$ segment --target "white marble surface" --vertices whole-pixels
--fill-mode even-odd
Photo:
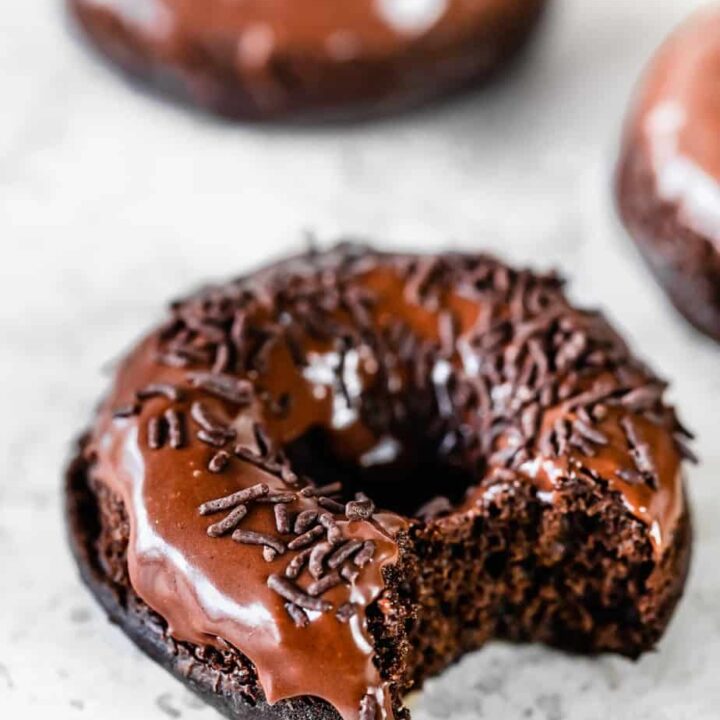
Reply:
[[[300,129],[230,127],[179,111],[132,91],[84,54],[67,34],[56,0],[6,3],[0,21],[0,383],[4,411],[0,416],[0,718],[215,718],[109,624],[78,580],[63,539],[59,473],[73,434],[83,426],[105,381],[99,369],[156,317],[163,301],[201,279],[237,271],[299,244],[302,229],[314,230],[325,240],[340,232],[370,235],[410,247],[454,246],[498,251],[509,258],[541,266],[558,265],[572,278],[575,298],[605,308],[638,348],[673,384],[672,391],[688,424],[697,430],[704,464],[688,473],[696,521],[695,560],[687,594],[659,650],[634,664],[614,657],[581,660],[539,648],[495,645],[475,654],[430,684],[416,702],[418,720],[483,718],[709,720],[720,717],[720,529],[719,441],[720,348],[697,336],[672,313],[633,252],[611,212],[608,185],[621,113],[633,80],[652,46],[694,3],[687,0],[556,1],[529,62],[504,83],[474,97],[387,122],[348,128]]]

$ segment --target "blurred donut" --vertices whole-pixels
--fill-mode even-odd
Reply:
[[[126,72],[173,96],[231,118],[258,119],[297,117],[332,119],[381,114],[418,103],[484,79],[506,64],[522,45],[539,19],[545,0],[310,0],[68,0],[70,12],[95,47]]]
[[[655,275],[681,313],[698,329],[720,341],[720,7],[715,7],[695,15],[666,41],[650,64],[638,89],[636,100],[627,121],[617,180],[617,203],[624,222]]]

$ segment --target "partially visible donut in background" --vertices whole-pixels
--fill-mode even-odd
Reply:
[[[222,115],[239,119],[301,118],[342,119],[381,114],[416,104],[489,77],[506,63],[524,43],[540,16],[547,0],[68,0],[70,12],[95,47],[123,70],[169,94]]]
[[[680,312],[699,330],[720,341],[720,5],[698,13],[672,34],[652,60],[638,88],[635,102],[627,121],[617,179],[617,203],[624,222],[656,277]]]

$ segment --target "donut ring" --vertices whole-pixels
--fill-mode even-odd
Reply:
[[[383,114],[420,103],[487,78],[504,65],[522,47],[540,16],[546,0],[270,0],[67,0],[71,14],[92,44],[123,71],[174,97],[231,118],[255,120],[281,118],[344,119]]]
[[[403,694],[491,637],[540,641],[579,651],[616,651],[633,657],[652,647],[663,631],[684,586],[690,551],[690,525],[681,472],[688,434],[662,399],[665,385],[634,357],[601,315],[571,307],[556,276],[516,271],[486,256],[450,254],[431,257],[384,254],[354,245],[298,257],[173,304],[169,321],[149,334],[125,359],[68,475],[67,498],[71,542],[84,578],[109,613],[139,645],[231,718],[401,718]]]
[[[666,41],[650,64],[638,88],[636,101],[627,121],[617,179],[617,203],[626,226],[659,283],[663,287],[678,310],[700,331],[720,342],[720,106],[717,100],[717,85],[720,80],[720,12],[715,7],[696,14]]]

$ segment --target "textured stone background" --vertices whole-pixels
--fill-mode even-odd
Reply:
[[[688,474],[696,519],[696,559],[686,597],[658,651],[635,663],[612,657],[577,659],[536,647],[489,646],[432,682],[414,703],[419,720],[483,718],[709,720],[720,717],[720,487],[719,413],[720,349],[697,336],[673,314],[643,268],[613,216],[608,189],[621,115],[632,83],[652,47],[694,3],[687,0],[557,0],[531,56],[507,81],[475,96],[390,121],[347,128],[300,129],[231,127],[177,110],[130,90],[73,43],[55,0],[4,3],[0,24],[0,395],[0,712],[2,718],[205,719],[215,716],[146,659],[105,619],[78,581],[64,542],[58,477],[72,437],[84,424],[106,380],[99,369],[156,317],[163,301],[203,278],[226,275],[301,244],[302,229],[315,230],[324,241],[340,233],[367,235],[407,247],[455,246],[496,251],[515,261],[563,268],[579,301],[604,307],[651,363],[673,382],[672,392],[688,424],[698,431],[704,464]]]

